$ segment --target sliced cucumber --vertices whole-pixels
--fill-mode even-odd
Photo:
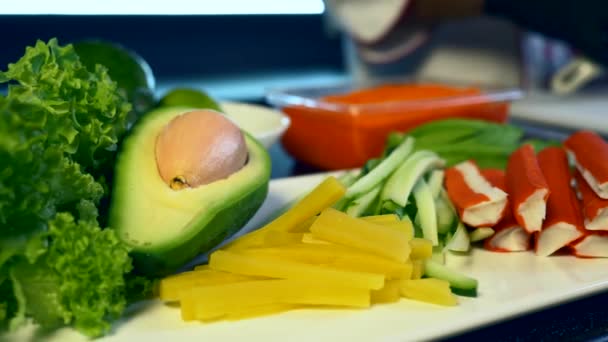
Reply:
[[[450,231],[454,229],[455,225],[457,224],[458,218],[455,212],[451,208],[449,203],[447,203],[445,198],[440,194],[438,198],[437,197],[435,201],[435,205],[437,220],[437,226],[438,234],[445,234]]]
[[[356,182],[359,176],[358,177],[358,172],[347,172],[343,174],[336,178],[346,187],[350,186]]]
[[[469,235],[471,242],[475,242],[484,240],[494,234],[494,229],[487,227],[481,227],[472,231]]]
[[[381,196],[382,201],[391,200],[401,206],[404,207],[416,183],[424,174],[430,170],[444,166],[444,162],[436,153],[429,151],[417,151],[408,157],[401,165],[388,179],[383,189]]]
[[[435,202],[431,190],[423,178],[420,178],[413,189],[413,193],[417,208],[418,208],[418,215],[423,235],[424,238],[431,241],[434,246],[438,245],[437,220],[435,206]]]
[[[434,199],[438,198],[439,195],[443,186],[444,178],[445,174],[444,170],[433,170],[430,174],[427,183],[432,193]]]
[[[406,159],[413,149],[414,143],[414,139],[408,136],[395,150],[378,165],[375,167],[368,173],[349,186],[345,195],[346,198],[353,198],[358,197],[368,192],[379,184],[393,173]]]
[[[459,222],[456,230],[449,240],[446,245],[446,249],[456,252],[465,252],[469,251],[470,247],[470,240],[467,229],[463,223]]]
[[[424,269],[425,276],[444,280],[449,282],[452,290],[455,294],[466,296],[476,297],[477,295],[478,281],[475,279],[449,268],[444,265],[433,260],[426,260]]]
[[[433,249],[431,259],[432,260],[441,264],[445,264],[445,255],[444,246],[442,242],[441,242],[437,245],[439,246],[434,246]]]
[[[378,185],[370,191],[362,196],[353,200],[347,207],[346,212],[349,216],[355,217],[359,217],[363,215],[366,210],[368,209],[378,196],[382,186]]]

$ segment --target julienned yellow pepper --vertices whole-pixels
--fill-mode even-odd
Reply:
[[[408,237],[398,230],[388,227],[368,222],[348,215],[332,208],[329,208],[324,210],[313,224],[310,229],[314,237],[335,243],[351,247],[392,259],[399,262],[406,262],[411,251]]]
[[[262,280],[193,288],[185,294],[183,302],[188,302],[187,306],[182,304],[182,316],[188,319],[194,319],[207,320],[220,318],[226,315],[233,315],[246,312],[249,308],[253,310],[278,304],[328,305],[335,306],[358,307],[368,307],[370,303],[370,294],[369,290],[344,286],[333,286],[313,280],[276,279],[274,280]]]
[[[378,289],[384,287],[384,276],[376,273],[343,270],[284,259],[269,256],[234,252],[230,251],[216,251],[211,256],[209,262],[211,268],[227,272],[253,276],[260,276],[284,279],[297,279],[305,281],[317,281],[328,286],[344,286],[345,283],[350,287],[366,289]]]
[[[223,250],[235,250],[247,248],[255,246],[263,246],[265,238],[264,235],[269,231],[277,230],[275,231],[291,232],[298,229],[301,229],[301,225],[306,222],[326,208],[328,208],[345,195],[346,189],[342,183],[334,177],[330,176],[320,183],[317,187],[284,213],[274,220],[258,230],[243,236],[224,247]]]
[[[449,283],[448,281],[431,278],[424,278],[426,279],[408,280],[402,280],[400,288],[402,296],[415,300],[422,301],[447,306],[453,306],[457,304],[457,300],[451,291]]]

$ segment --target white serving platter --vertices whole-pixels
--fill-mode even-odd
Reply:
[[[608,259],[579,259],[571,256],[539,257],[530,252],[506,254],[490,252],[476,248],[468,255],[449,255],[446,264],[479,279],[479,296],[475,298],[459,297],[459,306],[449,308],[403,299],[399,303],[379,305],[366,310],[319,310],[305,309],[240,321],[204,323],[181,321],[179,308],[167,306],[157,301],[150,301],[131,308],[127,316],[116,325],[112,333],[98,341],[320,341],[415,341],[435,339],[461,333],[517,316],[608,290]],[[263,206],[252,220],[239,234],[258,227],[271,215],[304,192],[308,191],[326,176],[320,174],[280,179],[271,181],[269,195]],[[51,341],[85,341],[85,337],[70,329],[62,329],[50,335],[37,335],[33,327],[29,326],[5,337],[12,341],[35,341],[40,339]]]

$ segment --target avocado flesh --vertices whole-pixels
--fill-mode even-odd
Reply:
[[[123,144],[116,168],[113,199],[110,211],[110,226],[117,231],[120,239],[130,247],[137,272],[150,275],[164,275],[172,273],[199,254],[209,250],[240,229],[252,217],[262,204],[267,194],[270,175],[270,159],[266,150],[256,140],[245,133],[245,139],[248,150],[248,160],[245,166],[227,178],[194,188],[173,190],[163,181],[158,172],[155,155],[155,143],[157,135],[171,119],[189,110],[185,108],[170,107],[156,110],[146,114]]]

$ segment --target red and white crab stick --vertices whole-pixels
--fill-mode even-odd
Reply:
[[[594,232],[589,232],[582,238],[576,241],[572,245],[572,252],[575,256],[583,258],[596,258],[600,257],[604,258],[608,257],[608,232],[602,231],[598,231]]]
[[[511,208],[517,222],[529,233],[539,232],[542,228],[542,224],[546,214],[546,202],[550,194],[548,186],[541,170],[536,156],[534,150],[531,145],[525,144],[512,153],[508,160],[506,176],[507,191],[510,197]]]
[[[541,151],[538,155],[538,162],[545,178],[551,194],[547,201],[547,216],[543,224],[543,228],[536,237],[535,251],[537,255],[544,256],[548,256],[583,236],[584,232],[582,214],[580,204],[574,189],[571,185],[571,181],[573,176],[569,169],[568,158],[565,150],[560,147],[550,147]]]
[[[598,196],[604,199],[608,199],[608,144],[597,133],[590,131],[584,130],[572,134],[564,143],[565,147],[573,158],[577,168],[589,185]]]
[[[583,177],[580,172],[576,172],[575,178],[578,190],[581,198],[584,217],[584,224],[586,229],[592,231],[608,231],[608,199],[600,198],[592,189]]]
[[[507,194],[502,190],[492,185],[482,174],[475,162],[471,161],[465,161],[447,169],[445,174],[446,180],[446,187],[448,195],[458,210],[461,220],[466,224],[473,227],[488,226],[494,226],[503,216],[507,209]]]
[[[495,233],[484,241],[484,248],[491,251],[498,252],[515,252],[526,251],[531,248],[530,241],[530,236],[518,223],[510,210],[506,210],[504,216],[497,225],[493,227]],[[483,176],[493,185],[503,190],[506,190],[506,181],[504,171],[496,169],[486,169],[481,171]]]

